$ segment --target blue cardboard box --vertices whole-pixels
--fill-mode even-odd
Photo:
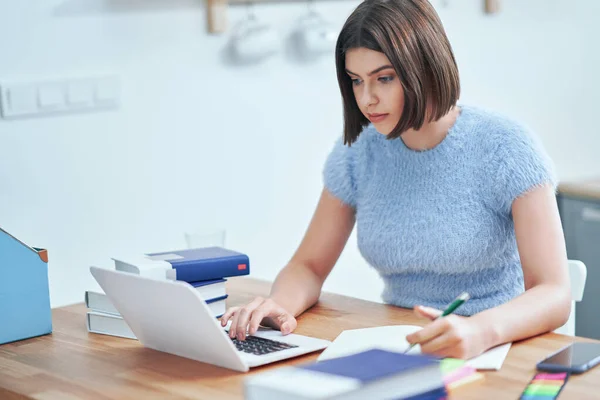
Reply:
[[[4,230],[0,227],[0,344],[52,333],[52,321],[50,304],[48,274],[48,250],[28,246]]]

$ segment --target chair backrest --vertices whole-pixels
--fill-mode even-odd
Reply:
[[[582,300],[584,292],[585,284],[587,276],[587,269],[584,263],[578,260],[569,260],[568,262],[571,287],[572,300],[577,302]]]
[[[568,263],[569,273],[571,288],[571,293],[572,303],[570,316],[567,322],[562,326],[556,329],[554,332],[567,335],[573,336],[576,334],[575,329],[575,302],[578,302],[582,300],[587,276],[587,269],[584,263],[578,260],[569,260]]]

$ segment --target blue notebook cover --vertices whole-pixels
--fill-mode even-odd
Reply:
[[[222,278],[224,279],[218,279],[202,281],[189,282],[189,284],[196,288],[218,283],[225,282],[226,282],[226,279]]]
[[[444,385],[439,388],[420,394],[402,399],[403,400],[447,400],[448,396],[448,393]]]
[[[352,355],[328,360],[303,366],[298,366],[298,368],[341,376],[358,380],[363,384],[403,373],[412,372],[419,369],[434,366],[439,367],[439,361],[432,357],[421,355],[409,355],[377,349],[373,349],[367,351]]]
[[[206,303],[209,304],[210,304],[217,301],[223,300],[228,298],[228,295],[223,295],[225,296],[222,296],[210,299],[205,300]]]
[[[152,259],[167,261],[176,271],[176,279],[188,282],[193,282],[220,279],[226,277],[249,275],[250,267],[249,257],[242,253],[220,247],[209,247],[171,251],[170,252],[150,253],[145,254]]]
[[[439,359],[426,355],[408,355],[383,349],[375,348],[347,356],[278,369],[250,378],[245,386],[246,393],[250,393],[252,398],[286,399],[286,397],[308,399],[339,399],[348,398],[381,399],[442,400],[446,394]]]

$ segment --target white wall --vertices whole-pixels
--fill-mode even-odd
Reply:
[[[0,83],[23,78],[32,80],[99,72],[117,72],[123,84],[122,107],[116,111],[10,121],[0,120],[0,226],[32,245],[49,249],[52,306],[80,302],[86,288],[97,288],[88,271],[88,265],[110,265],[109,257],[119,251],[150,251],[183,247],[183,232],[205,226],[221,226],[227,228],[227,245],[250,254],[253,276],[272,279],[297,247],[314,209],[321,186],[321,165],[334,139],[341,133],[341,107],[332,56],[310,64],[299,64],[282,55],[258,66],[236,67],[223,64],[222,54],[228,35],[207,35],[201,0],[0,0]],[[546,0],[503,0],[503,12],[493,17],[481,13],[481,0],[451,0],[446,8],[435,1],[453,43],[462,73],[463,91],[462,101],[495,108],[521,119],[537,129],[565,180],[600,173],[600,165],[595,154],[600,142],[595,118],[600,80],[594,72],[600,67],[596,30],[591,29],[600,8],[597,0]],[[382,288],[380,280],[358,255],[354,235],[325,288],[377,301]],[[255,5],[257,17],[274,22],[283,33],[307,7],[301,4]],[[357,2],[330,1],[315,6],[339,29]],[[244,17],[245,9],[238,6],[229,11],[232,23]]]

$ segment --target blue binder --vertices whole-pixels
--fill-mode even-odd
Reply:
[[[170,263],[175,272],[175,279],[188,282],[193,282],[218,279],[245,275],[249,275],[250,262],[249,258],[246,254],[217,246],[197,248],[146,254],[147,257],[153,260],[161,260]]]
[[[48,255],[47,250],[28,246],[4,230],[0,227],[0,344],[52,333],[52,321],[50,304],[48,274]]]

